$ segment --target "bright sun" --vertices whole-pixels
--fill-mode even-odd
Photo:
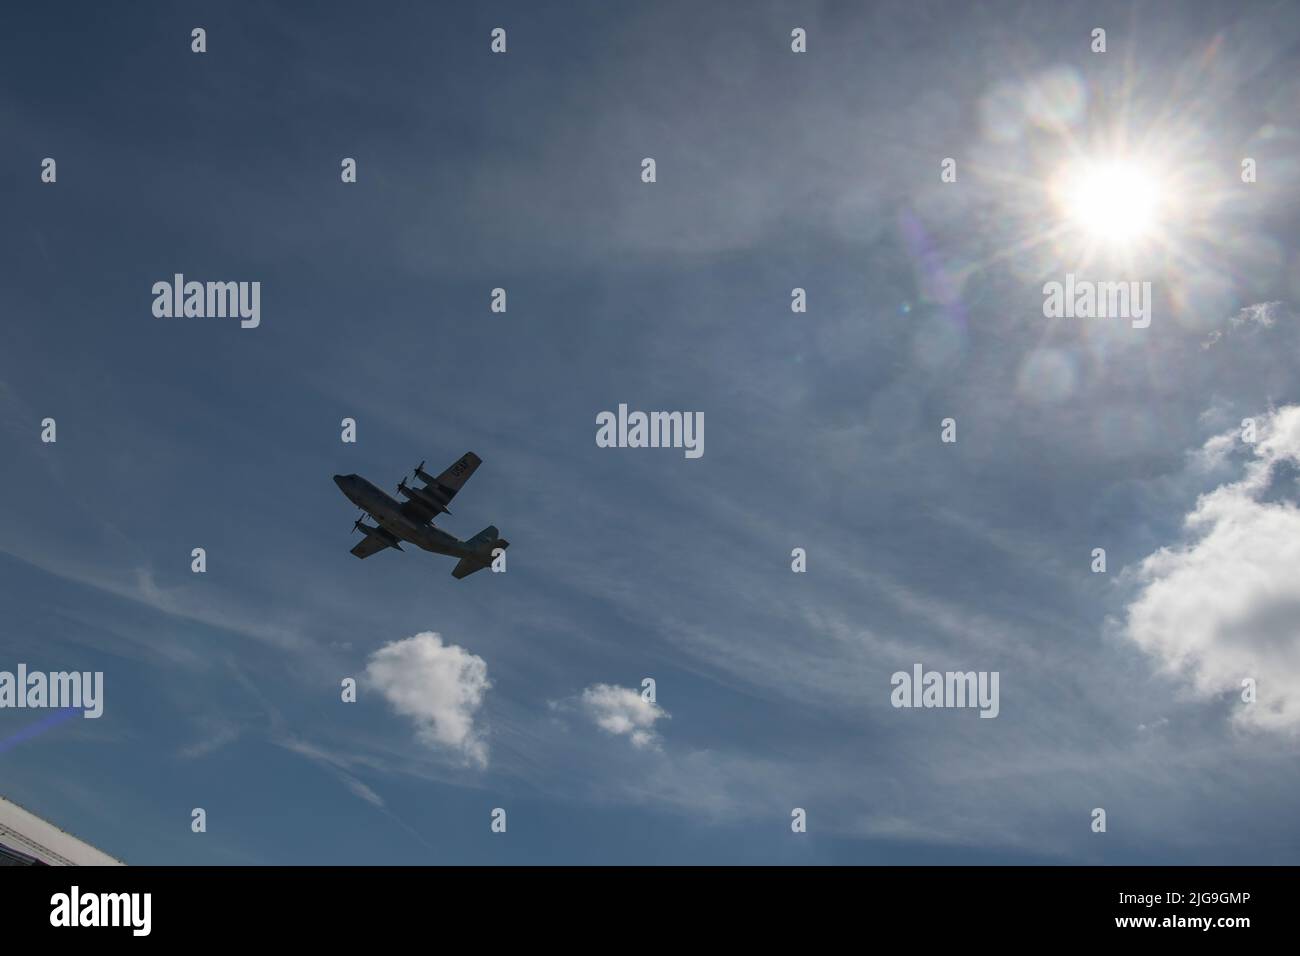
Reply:
[[[1125,161],[1080,162],[1070,166],[1059,176],[1054,190],[1057,200],[1072,223],[1097,242],[1127,244],[1152,236],[1159,224],[1163,198],[1159,179],[1138,163]]]

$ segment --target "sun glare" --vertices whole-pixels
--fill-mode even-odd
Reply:
[[[1056,189],[1057,199],[1071,223],[1096,241],[1124,244],[1150,237],[1157,230],[1164,202],[1159,179],[1137,162],[1108,161],[1097,163],[1079,163],[1067,168],[1059,177]]]

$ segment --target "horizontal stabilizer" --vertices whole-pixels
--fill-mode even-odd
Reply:
[[[453,577],[461,579],[471,574],[490,566],[475,559],[471,558],[463,558],[457,563],[452,572]]]
[[[493,551],[508,548],[509,542],[499,536],[499,530],[494,526],[488,526],[466,542],[478,555],[462,558],[453,570],[452,575],[459,579],[491,565]]]

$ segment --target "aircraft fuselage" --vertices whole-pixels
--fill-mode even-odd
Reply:
[[[398,539],[412,543],[426,551],[461,558],[474,556],[475,552],[467,543],[443,531],[430,523],[422,524],[414,522],[403,513],[401,503],[360,475],[334,475],[334,482],[348,498],[374,520],[378,526]]]

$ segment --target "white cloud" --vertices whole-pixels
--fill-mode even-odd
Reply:
[[[1251,304],[1241,309],[1238,313],[1230,318],[1228,330],[1213,330],[1202,345],[1202,350],[1207,349],[1224,339],[1228,333],[1245,327],[1250,330],[1269,329],[1276,325],[1279,318],[1286,317],[1282,301],[1270,301]]]
[[[638,748],[657,747],[659,739],[654,730],[655,721],[669,716],[657,703],[644,699],[637,689],[605,684],[595,684],[585,689],[578,698],[578,703],[583,713],[601,728],[611,734],[629,737],[633,745]]]
[[[1265,328],[1269,328],[1276,324],[1282,305],[1281,301],[1271,301],[1252,304],[1242,309],[1230,321],[1235,328],[1245,324],[1255,324]]]
[[[427,745],[457,751],[468,761],[485,768],[488,762],[488,751],[484,735],[474,722],[486,691],[491,685],[487,677],[487,665],[483,659],[456,645],[445,645],[438,633],[424,632],[405,639],[388,643],[372,654],[367,665],[366,676],[370,685],[378,689],[398,714],[410,718],[416,726],[417,739]]]
[[[1243,678],[1256,679],[1259,699],[1251,705],[1236,697],[1235,719],[1245,726],[1300,733],[1300,511],[1292,500],[1273,500],[1269,493],[1281,470],[1300,466],[1300,406],[1287,406],[1258,419],[1259,437],[1241,478],[1201,496],[1184,521],[1191,541],[1173,548],[1163,548],[1145,558],[1135,572],[1141,589],[1128,608],[1123,633],[1162,663],[1166,670],[1187,679],[1194,694],[1207,698],[1240,691]],[[1222,449],[1224,435],[1207,442],[1206,453]]]

